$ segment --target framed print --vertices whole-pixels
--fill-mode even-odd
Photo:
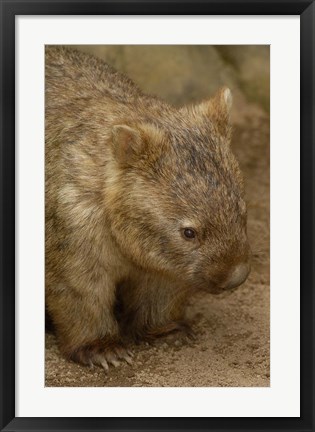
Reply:
[[[313,261],[314,31],[314,2],[272,2],[144,2],[17,2],[4,0],[1,5],[1,332],[1,430],[170,430],[193,429],[218,430],[314,430],[314,341]]]

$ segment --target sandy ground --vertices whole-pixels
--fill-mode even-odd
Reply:
[[[210,294],[193,300],[186,311],[197,337],[194,341],[174,336],[157,340],[151,346],[146,343],[131,347],[134,353],[134,361],[132,366],[123,363],[117,368],[111,368],[107,375],[99,368],[89,369],[67,361],[61,357],[57,347],[55,337],[51,334],[46,334],[46,386],[124,386],[129,387],[198,386],[226,386],[261,387],[270,385],[269,340],[269,169],[269,120],[264,116],[253,113],[242,125],[235,126],[232,145],[245,175],[248,206],[248,232],[253,253],[252,270],[246,283],[233,292],[215,296]]]

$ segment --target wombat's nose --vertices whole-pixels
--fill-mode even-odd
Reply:
[[[224,289],[229,289],[234,288],[242,284],[246,279],[250,271],[250,265],[246,263],[243,263],[238,265],[234,268],[225,282],[222,287]]]

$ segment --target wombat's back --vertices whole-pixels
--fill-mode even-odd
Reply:
[[[77,99],[78,100],[104,97],[109,97],[115,100],[125,102],[132,101],[142,94],[135,84],[126,76],[118,72],[105,62],[94,57],[66,47],[47,46],[45,55],[46,61],[46,106],[53,107],[61,106]]]

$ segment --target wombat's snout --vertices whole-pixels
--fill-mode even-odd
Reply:
[[[242,284],[247,278],[249,274],[250,270],[250,264],[248,263],[242,263],[237,265],[236,265],[232,271],[230,273],[227,278],[220,286],[221,289],[226,290],[234,288]]]

